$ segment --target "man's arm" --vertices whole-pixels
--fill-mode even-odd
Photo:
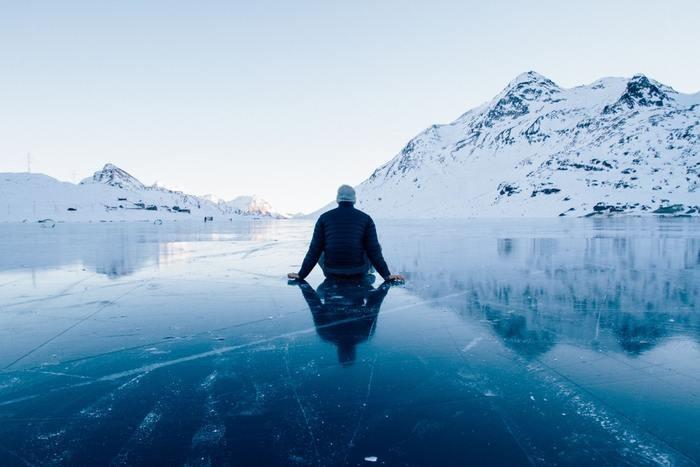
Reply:
[[[298,274],[300,279],[305,279],[317,263],[324,249],[324,228],[322,220],[319,218],[315,226],[312,239],[307,253]]]
[[[383,257],[380,245],[378,239],[375,225],[372,219],[370,218],[365,231],[364,244],[365,250],[370,261],[379,274],[386,280],[391,276],[389,269]]]

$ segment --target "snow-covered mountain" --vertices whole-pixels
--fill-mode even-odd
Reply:
[[[274,211],[270,203],[256,195],[248,196],[240,196],[233,199],[234,200],[227,201],[214,195],[204,195],[203,198],[217,204],[222,211],[233,214],[260,217],[266,217],[279,219],[284,218],[289,218],[294,216],[279,213]]]
[[[78,184],[62,182],[43,174],[19,173],[0,173],[0,221],[35,221],[47,218],[60,221],[164,220],[203,220],[205,216],[218,220],[247,216],[258,216],[278,217],[267,202],[258,198],[247,197],[251,202],[247,205],[241,200],[233,207],[226,203],[213,201],[210,197],[200,197],[156,186],[146,186],[127,172],[112,164],[106,164],[103,168]]]
[[[127,172],[108,162],[102,169],[95,172],[92,177],[86,178],[80,184],[96,183],[100,183],[132,191],[143,190],[147,188],[138,180]]]
[[[411,140],[398,155],[379,168],[358,187],[358,207],[380,217],[539,217],[601,215],[628,213],[684,214],[697,215],[700,211],[700,94],[685,95],[642,75],[631,78],[605,78],[586,86],[564,89],[534,71],[520,75],[492,100],[464,114],[450,124],[432,126]]]
[[[270,217],[281,217],[274,212],[269,202],[257,196],[240,196],[224,204],[236,214]]]

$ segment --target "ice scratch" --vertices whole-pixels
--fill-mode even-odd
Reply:
[[[124,297],[135,290],[143,286],[147,282],[143,282],[125,292],[112,301],[99,307],[93,312],[83,317],[74,323],[30,350],[4,367],[5,370],[10,368],[19,362],[63,335],[67,333],[76,327],[95,316],[108,306]]]
[[[26,370],[29,372],[49,375],[54,376],[60,376],[72,378],[92,380],[93,378],[88,376],[72,374],[67,373],[50,371],[40,370],[30,369],[32,370]]]
[[[36,465],[23,458],[21,455],[14,451],[4,447],[0,446],[0,451],[4,451],[5,452],[23,464],[27,466],[29,466]]]
[[[184,465],[212,465],[216,463],[212,459],[212,454],[219,452],[226,446],[226,425],[221,416],[216,409],[217,401],[212,392],[212,390],[218,378],[218,372],[215,370],[200,383],[199,390],[206,394],[206,399],[204,405],[203,423],[192,437],[189,457],[191,458]]]
[[[72,289],[76,287],[82,283],[95,276],[97,274],[92,274],[69,285],[62,290],[52,295],[47,296],[23,301],[6,304],[5,307],[6,308],[27,304],[39,302],[48,301],[66,296]]]
[[[188,362],[220,355],[277,341],[307,334],[315,333],[319,329],[329,328],[356,321],[365,317],[353,317],[342,320],[338,320],[328,324],[289,332],[241,344],[221,347],[207,351],[171,360],[151,364],[136,368],[102,376],[86,382],[61,387],[55,390],[70,389],[96,383],[111,381],[147,373],[163,368]],[[382,312],[383,316],[450,298],[467,294],[471,291],[461,291],[441,296],[400,306]],[[20,399],[0,401],[0,406],[7,405],[45,395],[45,393],[26,396]]]
[[[462,349],[463,352],[466,352],[475,347],[483,338],[482,337],[479,337],[475,338],[471,341],[464,347]]]
[[[315,435],[312,428],[309,418],[296,389],[296,387],[293,383],[289,363],[289,344],[287,344],[285,348],[285,353],[284,360],[289,384],[301,412],[306,425],[306,427],[311,438],[316,458],[317,465],[321,465],[321,460]]]
[[[129,456],[137,445],[142,443],[151,436],[155,429],[156,425],[162,416],[158,403],[143,419],[130,438],[110,464],[117,465],[129,465],[133,463],[129,460]]]
[[[347,459],[349,455],[350,450],[354,447],[354,443],[357,436],[360,430],[371,392],[373,380],[377,358],[375,358],[372,363],[368,380],[367,388],[363,403],[362,404],[358,418],[357,424],[352,435],[348,445],[343,463],[347,465]]]

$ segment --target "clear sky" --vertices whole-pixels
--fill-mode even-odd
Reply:
[[[0,171],[26,171],[26,154],[30,152],[33,171],[76,182],[111,161],[149,184],[154,182],[195,194],[213,194],[228,199],[241,194],[259,194],[283,212],[310,211],[332,199],[339,183],[357,184],[398,152],[409,139],[433,123],[445,123],[492,97],[519,73],[533,69],[566,87],[589,83],[603,76],[629,76],[640,72],[686,93],[700,92],[699,28],[700,0],[639,1],[360,1],[140,1],[39,1],[3,1],[0,16]]]

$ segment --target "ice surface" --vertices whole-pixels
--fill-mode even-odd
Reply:
[[[407,285],[387,287],[377,280],[354,285],[327,283],[316,269],[305,284],[288,284],[283,275],[298,268],[313,224],[303,221],[254,221],[220,224],[58,224],[51,230],[32,223],[0,226],[0,465],[51,464],[300,465],[385,464],[659,464],[690,465],[700,462],[700,222],[692,219],[636,219],[629,218],[537,221],[377,222],[391,271],[407,273]]]

